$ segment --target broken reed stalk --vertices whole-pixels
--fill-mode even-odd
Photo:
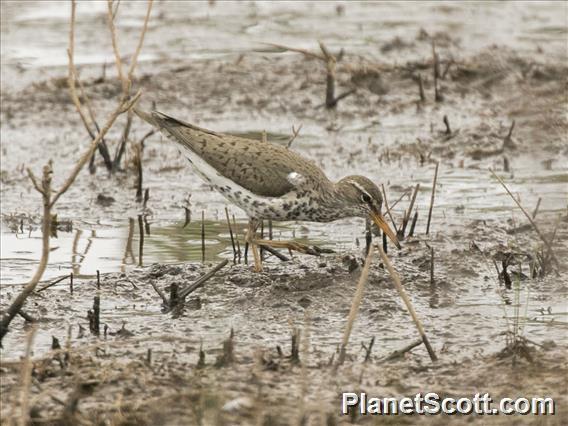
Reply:
[[[70,273],[69,278],[70,279],[69,284],[70,294],[73,295],[74,291],[74,274],[72,273]]]
[[[437,357],[426,335],[424,328],[417,315],[410,300],[403,287],[398,273],[394,269],[389,259],[386,254],[379,245],[376,245],[384,265],[386,266],[398,292],[413,320],[432,361],[436,361]]]
[[[443,117],[443,121],[446,128],[446,135],[451,135],[452,133],[448,117],[446,116],[448,115],[444,115]]]
[[[112,172],[119,170],[120,163],[125,151],[127,142],[131,127],[133,115],[131,109],[127,114],[127,119],[126,124],[123,130],[120,143],[115,155],[114,159],[112,163]]]
[[[100,335],[100,295],[99,297],[98,295],[94,297],[93,308],[94,318],[93,329],[96,335]]]
[[[70,277],[70,275],[66,275],[64,276],[59,278],[52,282],[48,284],[43,287],[39,288],[36,292],[38,292],[38,293],[47,289],[55,285],[69,277]]]
[[[383,198],[385,203],[385,207],[388,215],[393,225],[395,233],[398,233],[398,230],[395,222],[393,217],[391,213],[391,208],[389,208],[388,201],[386,194],[385,187],[384,189],[384,184],[381,184],[381,186],[383,194]]]
[[[264,220],[261,220],[260,223],[260,239],[261,241],[264,240]],[[265,261],[264,249],[262,245],[260,245],[259,250],[261,263]]]
[[[413,218],[408,236],[408,237],[412,237],[414,234],[414,232],[418,217],[418,211],[416,211]]]
[[[335,107],[337,103],[335,99],[336,60],[334,56],[330,54],[324,44],[320,40],[319,45],[321,50],[325,58],[326,70],[326,91],[325,104],[326,108],[331,109]]]
[[[392,211],[397,204],[408,194],[409,190],[410,189],[406,189],[401,196],[386,210],[385,214],[387,214]]]
[[[30,399],[29,395],[32,377],[32,370],[33,364],[31,360],[31,354],[35,335],[38,327],[35,324],[29,331],[26,340],[26,348],[24,357],[21,368],[20,379],[20,416],[18,419],[18,425],[23,426],[30,424],[30,411],[29,407]]]
[[[383,231],[382,236],[382,244],[384,252],[387,253],[388,251],[388,245],[387,236]]]
[[[379,361],[379,363],[382,362],[390,361],[400,357],[411,350],[420,345],[423,343],[422,339],[419,339],[402,348],[403,349],[393,351],[392,353],[385,358]]]
[[[440,103],[443,99],[440,93],[439,94],[438,81],[440,76],[439,59],[437,54],[434,40],[432,40],[432,44],[433,66],[433,71],[434,87],[435,101]]]
[[[372,243],[372,238],[371,225],[369,221],[370,220],[366,220],[366,224],[365,241],[365,256],[367,256],[371,247]]]
[[[275,249],[272,247],[266,245],[260,244],[259,244],[262,249],[268,252],[276,257],[282,261],[285,262],[289,261],[290,259],[286,256],[279,252]]]
[[[169,305],[170,309],[175,307],[179,302],[179,284],[174,282],[170,286],[170,294]]]
[[[412,199],[408,209],[405,213],[403,220],[403,223],[401,233],[401,238],[404,238],[407,225],[410,219],[417,195],[418,191],[420,187],[420,184],[417,184],[413,193]]]
[[[555,261],[557,268],[560,268],[559,262],[555,255],[551,244],[549,241],[540,230],[534,220],[524,208],[518,200],[514,196],[500,177],[491,169],[488,169],[491,173],[499,182],[510,196],[520,209],[529,221],[537,233],[548,249],[553,260]]]
[[[178,296],[180,300],[184,299],[190,294],[194,291],[202,286],[205,282],[211,278],[220,270],[228,264],[228,260],[226,259],[215,266],[215,267],[205,274],[192,284],[185,288],[179,291]]]
[[[143,187],[142,189],[143,181],[142,155],[141,150],[139,145],[136,145],[135,150],[135,156],[137,171],[137,178],[138,176],[137,182],[136,201],[141,203],[143,195]]]
[[[241,260],[241,252],[240,243],[238,237],[238,228],[236,222],[235,215],[232,215],[233,225],[235,229],[235,235],[237,235],[236,241],[238,257],[238,261],[240,264]]]
[[[436,188],[439,165],[438,161],[436,164],[432,190],[430,204],[427,223],[426,231],[426,235],[430,234],[429,233],[432,214],[435,197]]]
[[[434,248],[432,247],[430,247],[431,252],[430,267],[430,284],[432,287],[435,283],[434,278]]]
[[[532,214],[532,218],[535,219],[537,214],[538,213],[542,198],[540,196],[535,207]]]
[[[205,233],[204,214],[204,210],[202,210],[201,221],[201,245],[202,263],[206,262],[205,261]]]
[[[346,349],[349,342],[350,335],[358,312],[362,301],[364,290],[368,277],[373,254],[373,250],[369,250],[368,254],[367,254],[364,266],[360,276],[352,302],[346,326],[344,331],[338,362],[338,366],[344,363],[346,355]]]
[[[72,0],[68,55],[69,59],[68,74],[68,82],[71,98],[91,138],[96,141],[94,148],[88,157],[85,161],[94,161],[94,151],[98,147],[105,161],[106,167],[112,172],[113,164],[104,141],[105,129],[99,131],[98,125],[94,119],[94,113],[90,110],[91,117],[98,133],[96,138],[90,127],[77,93],[75,81],[78,81],[82,92],[84,91],[79,79],[78,73],[74,61],[74,38],[76,4],[75,0]],[[109,17],[110,22],[109,26],[117,68],[119,71],[119,77],[123,88],[120,112],[117,115],[127,111],[137,100],[140,95],[140,90],[130,101],[130,106],[125,108],[129,95],[132,77],[147,29],[150,13],[152,6],[152,0],[148,0],[148,9],[144,24],[136,50],[131,59],[131,63],[127,80],[122,73],[122,67],[114,25],[112,21],[112,0],[107,0],[110,8]],[[85,101],[88,109],[90,109],[90,104],[84,92]],[[83,166],[82,164],[79,171]]]
[[[424,91],[422,75],[420,74],[418,74],[418,83],[420,99],[421,102],[425,102],[426,100],[425,94]]]
[[[139,240],[139,259],[138,264],[139,266],[143,266],[143,252],[145,236],[144,224],[142,215],[138,215]]]
[[[153,281],[150,281],[150,283],[153,288],[160,297],[162,299],[164,306],[168,306],[169,304],[169,302],[166,296],[165,295]]]
[[[366,353],[364,361],[365,363],[369,361],[370,359],[371,354],[373,346],[374,346],[375,338],[373,335],[368,347],[366,347],[363,345],[364,350],[365,348]]]
[[[237,254],[235,243],[234,236],[229,216],[228,209],[229,208],[225,207],[226,218],[230,234],[230,236],[233,252],[233,263],[236,264]]]
[[[96,273],[96,286],[99,291],[101,287],[100,273],[100,270],[97,270]]]
[[[291,146],[291,145],[298,135],[300,131],[302,128],[303,125],[302,122],[296,130],[294,126],[292,126],[292,135],[288,142],[286,146],[288,150]]]
[[[325,102],[317,107],[325,106],[328,109],[332,109],[336,107],[339,101],[356,92],[356,89],[352,89],[345,92],[336,97],[335,96],[336,72],[336,64],[343,56],[343,49],[337,57],[329,52],[325,45],[320,40],[318,43],[322,54],[315,53],[304,49],[290,47],[272,43],[264,43],[286,51],[296,52],[312,58],[318,59],[324,62],[326,66],[326,93]]]

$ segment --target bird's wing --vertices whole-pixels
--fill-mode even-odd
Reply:
[[[135,113],[185,148],[198,155],[221,174],[246,189],[259,196],[281,196],[293,190],[318,186],[329,182],[326,176],[315,164],[292,151],[281,146],[266,142],[218,133],[192,125],[162,113],[155,111],[150,114],[135,109]]]

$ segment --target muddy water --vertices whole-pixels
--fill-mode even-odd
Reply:
[[[507,252],[536,253],[541,242],[531,229],[512,236],[505,231],[527,222],[487,169],[492,167],[530,211],[542,199],[536,222],[549,239],[557,223],[555,252],[561,263],[568,255],[566,218],[568,177],[565,116],[566,4],[560,3],[287,3],[191,3],[157,2],[138,70],[145,109],[155,100],[159,108],[212,129],[257,137],[266,129],[270,143],[287,143],[292,125],[304,124],[292,148],[319,164],[333,180],[359,172],[384,185],[391,204],[416,184],[421,184],[417,200],[419,218],[414,238],[404,241],[402,251],[389,251],[437,351],[454,389],[462,375],[453,366],[481,359],[478,368],[505,345],[505,334],[519,320],[526,336],[539,344],[567,346],[568,292],[566,272],[532,280],[515,280],[510,291],[498,283],[492,260]],[[142,358],[150,348],[156,358],[196,364],[201,343],[211,363],[232,327],[236,329],[238,368],[249,365],[257,348],[273,351],[276,344],[288,350],[291,327],[303,327],[310,316],[311,367],[318,376],[339,345],[359,271],[350,273],[342,258],[346,253],[360,258],[364,241],[363,219],[346,219],[329,224],[275,223],[275,239],[295,238],[337,251],[317,259],[300,255],[288,264],[268,257],[265,274],[252,274],[244,264],[227,267],[192,297],[179,319],[161,312],[161,301],[149,284],[150,280],[167,293],[171,283],[189,284],[222,258],[234,258],[224,214],[226,201],[203,184],[169,142],[156,135],[147,140],[144,155],[144,187],[151,191],[146,210],[134,199],[136,179],[128,153],[125,171],[109,177],[99,161],[96,175],[84,172],[57,205],[58,220],[72,222],[72,231],[59,230],[45,280],[75,272],[75,295],[69,296],[67,280],[29,300],[26,310],[42,319],[33,352],[38,355],[50,350],[52,334],[64,342],[68,325],[73,327],[71,345],[79,350],[97,341],[107,345],[112,360]],[[48,157],[55,159],[54,185],[59,186],[87,138],[57,78],[65,75],[68,4],[2,2],[2,166],[1,301],[4,308],[31,275],[39,257],[39,199],[26,177],[25,166],[38,172]],[[349,348],[350,356],[360,361],[359,345],[377,337],[374,356],[378,358],[409,343],[417,335],[384,270],[375,262]],[[312,49],[321,38],[335,51],[345,47],[349,65],[357,66],[361,57],[388,70],[380,77],[386,93],[359,92],[330,113],[319,107],[324,89],[321,64],[268,48],[260,42],[275,42]],[[106,67],[106,81],[95,83],[112,57],[104,21],[105,3],[82,3],[78,7],[77,63],[98,111],[109,111],[116,94],[113,66]],[[421,30],[435,36],[441,59],[454,58],[458,65],[443,82],[445,102],[433,102],[429,66],[422,68],[428,100],[417,106],[417,85],[395,66],[411,62],[428,63],[432,46]],[[114,334],[123,325],[135,335],[123,340],[111,333],[105,341],[77,334],[96,293],[94,273],[102,271],[102,320]],[[126,57],[134,44],[145,11],[140,3],[122,2],[117,20]],[[24,353],[24,324],[18,317],[4,340],[3,359],[14,359]],[[429,381],[423,373],[427,353],[419,347],[414,358],[399,362],[403,382]],[[515,148],[477,159],[470,153],[486,141],[488,151],[500,148],[513,118]],[[441,161],[430,236],[424,235],[435,161]],[[140,257],[138,216],[143,214],[149,227]],[[408,192],[392,212],[398,226],[410,200]],[[351,74],[339,65],[340,91],[352,84]],[[205,265],[201,264],[201,211],[205,212]],[[338,388],[336,379],[317,378],[318,390]],[[139,140],[149,128],[136,120],[131,140]],[[244,214],[228,205],[237,222],[241,244]],[[430,246],[435,250],[435,285],[430,284]],[[192,222],[184,228],[184,207],[190,194]],[[121,122],[108,137],[114,147],[121,133]],[[277,379],[294,390],[299,384],[291,378]],[[443,115],[448,116],[453,134],[446,136]],[[96,201],[100,195],[115,199],[107,206]],[[492,84],[493,70],[506,76]],[[521,262],[522,273],[528,274],[528,262]],[[476,386],[471,378],[464,386]]]

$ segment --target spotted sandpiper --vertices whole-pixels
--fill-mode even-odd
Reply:
[[[366,177],[355,175],[346,177],[335,183],[329,180],[318,166],[288,148],[263,141],[214,132],[185,122],[157,111],[149,113],[134,109],[137,115],[155,127],[180,146],[180,151],[189,161],[201,177],[228,200],[245,211],[250,219],[246,238],[253,253],[256,272],[263,271],[258,250],[258,244],[276,248],[286,248],[306,253],[311,251],[309,247],[293,241],[256,240],[256,230],[261,220],[268,219],[279,221],[297,220],[301,221],[328,222],[347,217],[370,217],[379,228],[400,248],[398,239],[381,214],[382,196],[376,185]]]

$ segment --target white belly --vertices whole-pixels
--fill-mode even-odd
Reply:
[[[199,156],[189,149],[180,149],[180,153],[189,160],[198,174],[217,191],[221,194],[228,200],[246,212],[249,217],[258,219],[287,220],[314,220],[307,216],[311,207],[308,199],[298,198],[297,194],[294,190],[280,197],[268,197],[255,194],[219,173],[215,168],[210,165]]]

